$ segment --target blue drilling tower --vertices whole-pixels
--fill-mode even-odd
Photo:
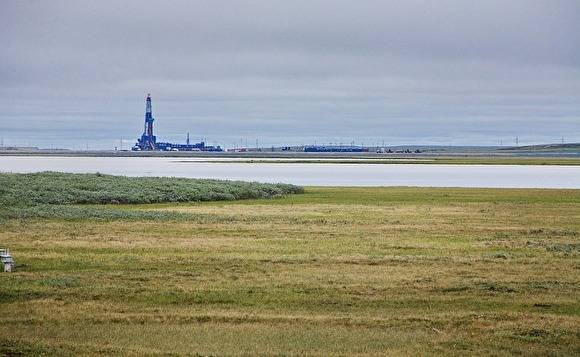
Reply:
[[[140,138],[138,138],[136,143],[132,150],[135,151],[222,151],[221,146],[208,146],[203,142],[190,144],[189,133],[187,133],[187,137],[186,144],[180,144],[164,142],[157,142],[156,137],[153,133],[153,125],[154,119],[152,115],[152,107],[150,94],[148,94],[146,100],[146,104],[145,121],[143,133]]]
[[[145,120],[144,129],[143,133],[136,146],[140,147],[142,151],[143,150],[156,150],[156,138],[153,134],[153,125],[154,119],[152,115],[152,111],[151,98],[149,93],[146,99],[146,105]]]

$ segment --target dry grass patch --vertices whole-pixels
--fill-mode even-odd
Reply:
[[[509,190],[370,188],[308,188],[306,194],[278,199],[223,203],[123,206],[123,210],[178,212],[187,218],[153,220],[77,220],[55,219],[9,220],[0,225],[0,241],[12,249],[20,266],[14,274],[0,274],[0,306],[11,313],[0,316],[0,352],[8,354],[122,354],[191,353],[225,355],[253,354],[366,355],[389,354],[552,354],[571,355],[580,353],[579,259],[580,229],[580,192],[568,190]]]

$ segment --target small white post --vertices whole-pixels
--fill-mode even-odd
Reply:
[[[3,264],[4,268],[4,272],[12,272],[13,267],[14,265],[14,261],[8,249],[0,249],[0,262]]]

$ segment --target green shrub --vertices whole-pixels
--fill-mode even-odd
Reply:
[[[0,206],[30,206],[42,204],[58,205],[77,204],[137,204],[171,202],[230,200],[261,198],[269,198],[296,193],[301,193],[303,189],[297,186],[286,184],[270,184],[251,182],[211,180],[176,178],[142,177],[132,177],[116,176],[100,174],[75,174],[50,172],[20,174],[0,173]]]
[[[116,220],[183,220],[195,218],[191,214],[148,210],[132,210],[90,206],[88,204],[140,204],[170,202],[184,202],[270,198],[291,194],[304,192],[301,187],[285,184],[268,184],[252,182],[209,180],[178,178],[138,177],[110,176],[98,173],[94,174],[77,174],[50,172],[20,174],[0,173],[0,225],[8,219],[54,218],[68,220],[82,220],[86,219],[107,221]]]

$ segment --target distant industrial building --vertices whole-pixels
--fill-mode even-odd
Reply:
[[[144,130],[140,138],[137,139],[137,143],[132,148],[133,151],[223,151],[220,146],[208,146],[203,142],[190,144],[189,132],[187,134],[186,144],[181,144],[165,142],[158,142],[156,137],[153,133],[153,125],[154,119],[152,115],[151,95],[149,93],[146,100],[146,106]]]
[[[343,145],[312,145],[304,147],[304,152],[369,152],[369,148],[361,146]]]

